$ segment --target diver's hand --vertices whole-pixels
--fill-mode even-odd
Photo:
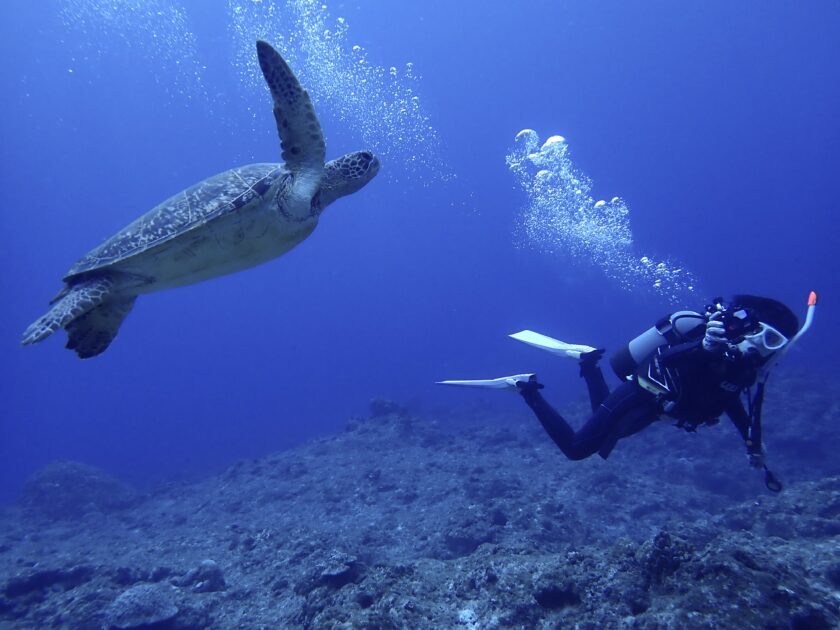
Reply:
[[[709,352],[722,353],[728,349],[728,341],[726,337],[726,333],[723,322],[715,319],[707,321],[705,335],[702,343],[705,350]]]

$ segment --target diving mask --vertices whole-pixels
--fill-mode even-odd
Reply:
[[[757,330],[750,334],[744,335],[743,339],[737,345],[738,349],[744,354],[752,352],[757,352],[761,357],[765,358],[770,356],[784,347],[790,340],[772,326],[763,322],[759,322]]]

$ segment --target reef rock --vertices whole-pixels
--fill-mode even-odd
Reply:
[[[156,584],[143,584],[132,587],[117,597],[105,612],[106,628],[127,629],[141,628],[164,622],[173,618],[178,614],[179,609],[176,603],[177,597],[177,590],[169,584],[160,583]]]
[[[831,409],[828,397],[808,398],[806,385],[796,390],[802,409],[788,405],[786,396],[767,396],[767,445],[774,445],[772,467],[787,481],[783,493],[771,494],[744,461],[741,439],[726,424],[689,435],[661,423],[620,444],[609,460],[566,461],[525,406],[492,417],[485,409],[470,417],[406,414],[385,403],[370,411],[383,415],[357,419],[349,429],[263,458],[246,460],[198,483],[170,484],[109,518],[34,520],[14,509],[0,510],[0,626],[32,630],[47,628],[165,628],[172,630],[263,628],[604,628],[709,628],[827,630],[840,625],[840,461],[835,457],[802,458],[799,443],[778,438],[811,431],[817,408]],[[53,499],[56,514],[110,508],[121,486],[88,467],[63,465],[37,475],[27,490],[27,504],[44,514]],[[822,454],[840,451],[840,423],[835,412],[820,430]],[[583,403],[562,412],[575,420],[590,413]]]
[[[71,461],[57,461],[34,473],[25,484],[20,502],[25,511],[33,515],[38,515],[53,519],[70,519],[77,518],[90,511],[107,512],[127,507],[136,503],[138,496],[134,491],[118,480],[91,466]]]

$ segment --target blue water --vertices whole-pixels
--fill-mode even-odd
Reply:
[[[58,457],[94,464],[137,484],[205,474],[243,457],[259,456],[341,428],[349,415],[365,413],[369,398],[388,397],[430,414],[481,396],[432,384],[443,378],[482,378],[535,370],[560,393],[583,394],[573,369],[505,338],[523,328],[613,349],[675,307],[701,308],[712,295],[747,291],[777,297],[802,313],[809,289],[823,297],[814,328],[780,370],[803,366],[826,380],[837,377],[837,183],[840,125],[840,5],[830,0],[805,3],[754,0],[695,3],[606,1],[333,3],[322,13],[318,2],[67,0],[54,3],[12,3],[0,24],[2,235],[0,336],[3,404],[0,425],[0,501],[13,500],[27,474]],[[366,147],[382,155],[383,171],[366,189],[327,208],[315,233],[292,253],[259,268],[189,287],[141,297],[109,351],[85,362],[63,348],[63,331],[35,347],[19,347],[21,331],[45,311],[65,272],[85,252],[173,193],[217,172],[245,163],[280,160],[269,99],[253,59],[253,40],[259,35],[279,45],[312,93],[326,133],[328,157]],[[605,269],[584,246],[572,254],[545,246],[557,234],[522,235],[530,202],[504,161],[523,128],[565,137],[576,168],[591,179],[593,200],[618,196],[627,206],[633,257],[645,255],[694,274],[693,290],[663,291],[621,264]],[[499,394],[491,400],[503,411],[522,413],[521,401]],[[326,53],[321,18],[335,34]],[[341,62],[333,74],[321,71],[327,58]]]

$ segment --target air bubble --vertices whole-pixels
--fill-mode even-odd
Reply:
[[[617,282],[623,289],[632,290],[638,287],[649,287],[672,302],[687,302],[695,291],[696,283],[691,273],[681,266],[665,261],[656,261],[647,256],[640,256],[633,251],[633,237],[629,221],[629,208],[619,196],[612,197],[609,203],[592,198],[592,183],[589,177],[577,169],[569,157],[568,145],[562,136],[552,136],[540,146],[538,134],[530,129],[524,129],[515,136],[515,146],[506,157],[506,163],[527,196],[527,204],[523,213],[519,236],[528,245],[540,251],[582,264],[593,265],[601,269],[606,277]]]
[[[186,10],[176,2],[165,0],[64,0],[60,5],[58,16],[66,30],[77,32],[81,37],[67,39],[75,47],[79,47],[84,59],[97,60],[113,52],[113,42],[118,40],[121,51],[150,61],[150,65],[162,71],[170,70],[174,76],[170,84],[178,86],[178,91],[172,91],[187,99],[201,99],[207,102],[208,96],[204,87],[202,74],[194,71],[198,66],[198,48],[195,36],[191,29]]]
[[[565,143],[565,137],[559,135],[555,135],[548,138],[545,142],[543,146],[543,150],[547,149],[553,145],[560,143],[560,144]]]
[[[394,180],[407,176],[425,183],[452,178],[451,170],[446,164],[438,133],[416,95],[420,86],[413,62],[407,62],[403,73],[393,64],[379,66],[371,62],[362,46],[348,44],[350,26],[344,18],[331,19],[327,6],[307,0],[263,0],[258,6],[245,0],[229,0],[229,27],[237,50],[235,64],[242,86],[241,93],[249,108],[265,100],[265,86],[253,53],[253,42],[259,36],[273,43],[291,66],[312,97],[322,125],[327,133],[337,125],[342,133],[356,133],[358,145],[374,151],[387,161],[389,168],[382,173]],[[322,36],[325,31],[330,31],[330,38]]]

